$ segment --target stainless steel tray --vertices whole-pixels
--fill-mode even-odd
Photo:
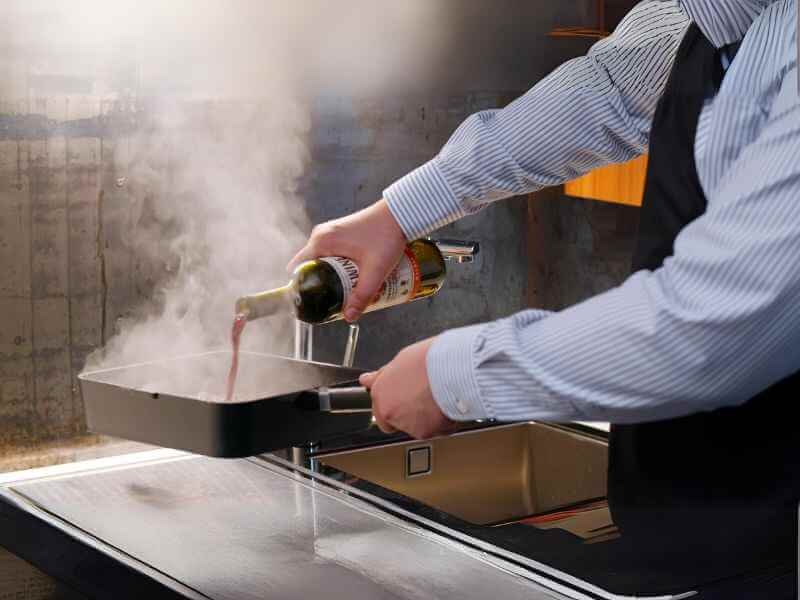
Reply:
[[[235,396],[231,402],[225,401],[225,387],[231,352],[221,351],[83,373],[79,377],[85,405],[89,429],[94,432],[215,457],[236,458],[251,456],[365,429],[371,425],[371,414],[367,412],[338,414],[308,408],[309,403],[298,402],[315,389],[353,385],[362,371],[331,365],[301,361],[265,354],[242,352]]]

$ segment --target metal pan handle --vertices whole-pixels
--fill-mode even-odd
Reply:
[[[333,414],[345,414],[372,413],[372,403],[369,391],[364,387],[330,388],[323,387],[316,390],[302,393],[295,401],[301,409],[325,412]]]
[[[350,387],[348,388],[320,388],[317,392],[319,399],[319,410],[323,412],[328,412],[334,414],[372,413],[372,402],[369,390],[364,387]]]

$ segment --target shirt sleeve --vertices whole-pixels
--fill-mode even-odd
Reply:
[[[657,102],[663,92],[680,42],[689,24],[689,18],[677,0],[644,0],[627,16],[611,36],[595,44],[587,55],[567,62],[505,109],[479,112],[467,119],[435,158],[389,187],[383,194],[408,240],[419,238],[460,218],[478,211],[493,201],[566,182],[602,165],[627,161],[644,152],[648,144],[649,130]]]
[[[437,339],[428,355],[428,371],[435,397],[449,417],[459,420],[493,418],[500,420],[601,421],[624,423],[666,419],[743,403],[775,383],[797,371],[800,364],[800,162],[800,106],[796,66],[784,78],[778,98],[757,138],[743,149],[719,185],[708,193],[708,212],[681,231],[673,254],[658,271],[637,273],[621,286],[557,314],[526,312],[486,325],[451,331]],[[464,365],[454,369],[451,361],[465,361]]]

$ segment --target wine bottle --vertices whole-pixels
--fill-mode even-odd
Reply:
[[[249,321],[284,312],[293,312],[298,319],[313,324],[326,323],[343,318],[342,311],[358,282],[359,272],[357,265],[349,259],[340,257],[328,257],[305,262],[296,268],[288,284],[279,288],[243,297],[236,302],[236,313],[243,316]],[[436,294],[442,287],[446,274],[445,259],[435,243],[425,240],[417,240],[407,246],[400,261],[387,278],[365,312],[369,312],[426,298]]]

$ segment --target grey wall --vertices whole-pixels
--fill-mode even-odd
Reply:
[[[465,118],[476,111],[504,106],[567,59],[584,53],[590,44],[584,40],[554,39],[545,35],[554,27],[593,22],[593,2],[504,2],[505,11],[492,2],[451,2],[454,27],[449,42],[452,49],[426,92],[380,99],[320,98],[316,104],[313,154],[316,173],[307,192],[313,221],[320,222],[368,206],[393,181],[433,157]],[[433,236],[480,241],[482,252],[473,265],[450,265],[446,286],[434,299],[363,317],[362,334],[356,365],[375,369],[389,360],[404,346],[452,327],[504,317],[527,306],[527,199],[521,198],[503,202],[438,232]],[[318,358],[330,361],[339,361],[347,329],[343,324],[331,324],[316,331]]]
[[[76,378],[88,353],[112,337],[119,321],[153,298],[164,275],[164,265],[147,260],[129,241],[158,218],[153,189],[136,180],[129,140],[147,123],[147,102],[132,90],[140,66],[124,56],[103,71],[106,87],[121,89],[114,102],[103,102],[91,77],[47,71],[47,64],[38,60],[36,76],[14,78],[15,87],[25,86],[25,95],[4,95],[0,84],[0,126],[0,448],[75,435],[85,430],[82,403]],[[459,123],[473,111],[505,104],[566,59],[585,51],[588,42],[547,38],[550,27],[592,22],[591,1],[439,0],[453,16],[432,78],[382,96],[348,94],[345,88],[312,90],[311,166],[302,185],[312,222],[340,216],[371,203],[395,179],[432,157]],[[405,344],[453,326],[504,316],[527,304],[527,200],[508,201],[446,229],[442,235],[480,240],[484,251],[475,265],[452,268],[446,287],[436,299],[366,317],[358,365],[376,368]],[[588,234],[584,222],[599,223],[600,240],[612,217],[603,209],[562,205],[552,216],[553,305],[566,303],[591,288],[586,278],[610,284],[621,272],[595,255],[592,270],[574,271],[605,243],[587,245],[575,236]],[[333,324],[318,333],[320,359],[337,360],[343,341],[343,327]],[[19,74],[41,49],[17,47],[0,62],[0,73]],[[609,251],[618,263],[626,250],[623,242],[612,242]],[[392,44],[413,44],[413,39],[398,39]]]
[[[634,250],[640,209],[629,206],[568,197],[563,195],[559,187],[533,194],[529,203],[529,212],[540,225],[534,251],[529,257],[532,279],[535,284],[529,291],[531,304],[544,309],[556,311],[573,305],[622,283],[630,273],[631,259]]]

